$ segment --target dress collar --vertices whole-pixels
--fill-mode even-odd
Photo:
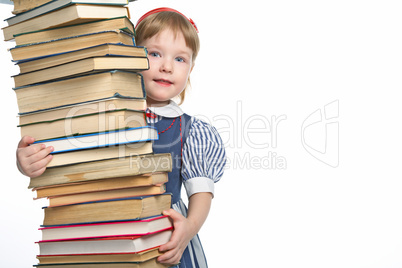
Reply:
[[[149,110],[153,113],[160,116],[170,118],[174,118],[183,115],[184,113],[181,109],[174,101],[170,100],[169,104],[165,106],[159,107],[148,107]]]

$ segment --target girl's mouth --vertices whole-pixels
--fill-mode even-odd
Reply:
[[[155,79],[154,81],[159,85],[163,86],[167,86],[165,87],[172,85],[173,83],[171,81],[162,79]]]

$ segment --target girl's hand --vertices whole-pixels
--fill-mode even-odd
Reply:
[[[159,248],[160,252],[166,252],[158,258],[159,262],[172,265],[178,264],[185,249],[190,241],[198,232],[202,226],[208,215],[211,204],[212,196],[211,192],[201,192],[193,194],[189,198],[189,205],[187,213],[187,218],[183,216],[178,212],[172,209],[163,212],[164,215],[168,215],[173,222],[174,230],[170,241]]]
[[[159,257],[158,256],[158,261],[165,264],[176,265],[180,262],[181,257],[185,249],[190,241],[194,236],[197,232],[194,229],[194,224],[191,223],[189,219],[186,218],[176,211],[172,209],[167,210],[162,213],[169,216],[173,222],[174,229],[173,233],[169,242],[161,246],[158,250],[165,253]]]
[[[35,139],[29,136],[24,136],[20,141],[16,152],[17,160],[17,166],[21,173],[32,178],[41,175],[45,170],[47,165],[51,160],[53,156],[49,154],[53,151],[53,147],[47,147],[43,144],[36,144],[29,146],[30,144],[34,143]]]

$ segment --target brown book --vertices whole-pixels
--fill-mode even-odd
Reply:
[[[128,188],[113,190],[101,191],[82,193],[69,195],[65,195],[49,197],[49,207],[53,207],[60,206],[82,203],[98,201],[114,199],[118,199],[134,197],[146,196],[163,194],[165,191],[165,185],[155,185],[149,186]]]
[[[46,121],[51,121],[66,117],[86,115],[86,114],[101,113],[117,110],[125,109],[132,110],[139,110],[144,111],[146,108],[146,103],[145,99],[120,98],[116,97],[112,97],[103,100],[91,101],[83,103],[71,105],[64,106],[59,108],[50,109],[42,111],[22,114],[20,114],[19,119],[19,124],[23,125]]]
[[[67,6],[73,4],[80,4],[85,3],[83,4],[104,5],[115,5],[124,6],[128,4],[128,0],[54,0],[47,3],[42,4],[32,9],[28,10],[17,16],[13,16],[5,19],[8,25],[13,25],[42,15],[53,11]],[[25,1],[20,1],[23,7],[25,2],[30,2],[27,0]],[[41,2],[40,0],[36,2]]]
[[[53,186],[47,186],[35,188],[32,190],[36,191],[37,197],[38,198],[61,195],[82,193],[87,192],[110,190],[114,190],[135,187],[139,187],[148,186],[167,183],[168,179],[168,172],[159,172],[135,176],[119,177],[107,179],[89,181],[85,182],[71,183]]]
[[[135,45],[134,36],[123,31],[116,30],[118,31],[105,31],[89,34],[76,36],[74,37],[55,40],[54,41],[37,43],[15,47],[10,49],[10,52],[14,61],[18,61],[23,60],[48,56],[56,54],[70,52],[82,49],[107,43],[119,43],[127,45]],[[71,59],[70,62],[75,60]]]
[[[107,254],[96,254],[74,255],[37,255],[36,257],[39,261],[40,264],[56,264],[79,263],[87,263],[94,262],[98,263],[117,262],[144,262],[151,259],[155,258],[163,254],[159,252],[158,248],[154,248],[149,250],[136,253]]]
[[[171,194],[161,194],[163,195],[158,195],[143,197],[111,200],[63,206],[55,207],[44,207],[44,218],[43,225],[47,226],[58,225],[82,223],[115,221],[132,220],[154,216],[161,214],[165,210],[169,209],[171,205]]]
[[[35,138],[35,140],[43,140],[75,135],[79,135],[98,132],[128,128],[133,128],[147,125],[144,111],[136,111],[124,109],[119,110],[109,111],[101,113],[92,113],[74,116],[74,110],[71,111],[71,114],[64,118],[59,118],[52,120],[45,121],[22,125],[19,125],[22,137],[28,135]]]
[[[3,32],[5,41],[14,39],[14,35],[28,32],[57,27],[82,23],[104,19],[125,16],[130,18],[128,7],[98,5],[78,4],[74,4],[42,15],[7,27],[3,28]]]
[[[80,182],[102,179],[130,176],[140,175],[155,172],[170,172],[172,169],[172,159],[170,154],[151,154],[149,155],[137,155],[129,157],[113,159],[82,163],[72,165],[49,168],[40,176],[30,179],[29,188],[33,188],[45,186],[65,184],[67,183]]]
[[[15,36],[15,42],[17,46],[27,44],[36,43],[54,40],[71,37],[79,35],[94,33],[102,31],[119,30],[126,31],[127,33],[134,34],[134,26],[130,20],[126,17],[118,17],[116,18],[110,18],[97,21],[67,26],[25,33],[19,34]]]
[[[153,152],[152,147],[152,142],[139,142],[127,144],[90,149],[82,150],[72,151],[61,153],[53,154],[53,158],[47,166],[48,168],[53,167],[76,164],[101,160],[117,158],[128,157],[132,157],[137,155],[150,154]]]
[[[92,57],[105,56],[118,56],[145,57],[147,56],[145,48],[127,45],[117,44],[103,44],[91,47],[87,47],[83,49],[68,52],[43,58],[32,60],[19,62],[18,64],[21,73],[25,73],[43,69],[63,64],[70,62]]]
[[[154,258],[144,262],[127,262],[123,263],[119,262],[95,263],[83,263],[59,264],[33,265],[34,267],[53,268],[112,268],[110,267],[117,268],[167,268],[172,266],[164,264],[158,262],[156,258]]]
[[[39,83],[49,81],[86,74],[99,72],[107,70],[112,70],[117,69],[121,70],[138,71],[147,70],[149,67],[148,58],[108,56],[109,57],[95,57],[81,60],[45,69],[14,76],[15,87],[20,87]]]
[[[110,71],[106,72],[82,76],[51,82],[34,85],[26,87],[16,88],[14,90],[17,96],[17,100],[20,113],[27,113],[57,107],[90,101],[98,100],[115,96],[115,95],[134,98],[144,98],[145,95],[143,85],[143,80],[141,75],[137,73],[120,71]]]
[[[42,5],[52,1],[53,0],[13,0],[14,5],[14,9],[12,12],[13,14],[17,14],[28,11]]]

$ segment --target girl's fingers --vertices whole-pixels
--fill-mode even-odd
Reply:
[[[179,252],[172,250],[167,252],[166,252],[162,255],[157,258],[158,262],[163,263],[174,265],[180,262],[181,254],[179,254]]]
[[[33,143],[34,143],[35,139],[32,137],[28,136],[24,136],[20,141],[18,145],[18,148],[23,148],[28,146]]]
[[[25,175],[31,177],[36,177],[40,175],[45,171],[47,164],[51,161],[52,157],[50,154],[53,150],[53,147],[47,147],[43,144],[36,144],[26,147],[21,147],[17,149],[17,165],[20,171]],[[20,145],[24,143],[24,141],[20,141]]]
[[[30,146],[24,147],[19,147],[17,150],[17,157],[20,158],[27,158],[31,156],[36,154],[42,150],[45,149],[45,145],[43,144],[35,144]]]
[[[163,215],[166,215],[170,217],[173,221],[174,222],[179,221],[185,219],[185,217],[178,212],[173,209],[168,209],[170,210],[163,211]]]
[[[28,157],[29,158],[29,162],[32,163],[32,164],[44,159],[47,156],[53,151],[53,147],[52,146],[48,147],[46,147],[42,144],[39,145],[43,145],[42,146],[40,150],[33,154]]]
[[[173,249],[177,247],[177,243],[176,243],[171,239],[170,241],[165,244],[161,245],[159,248],[160,251],[162,252],[166,252]]]
[[[30,177],[33,178],[37,177],[44,173],[44,172],[46,169],[46,167],[44,167],[42,168],[31,173],[30,172]]]
[[[34,163],[29,167],[29,171],[28,175],[33,178],[34,177],[40,176],[46,169],[47,164],[52,160],[52,155],[47,155],[46,157]]]
[[[46,167],[49,162],[51,161],[52,157],[52,155],[45,155],[45,156],[32,163],[30,166],[31,166],[31,170],[34,171],[41,169],[44,167]]]

